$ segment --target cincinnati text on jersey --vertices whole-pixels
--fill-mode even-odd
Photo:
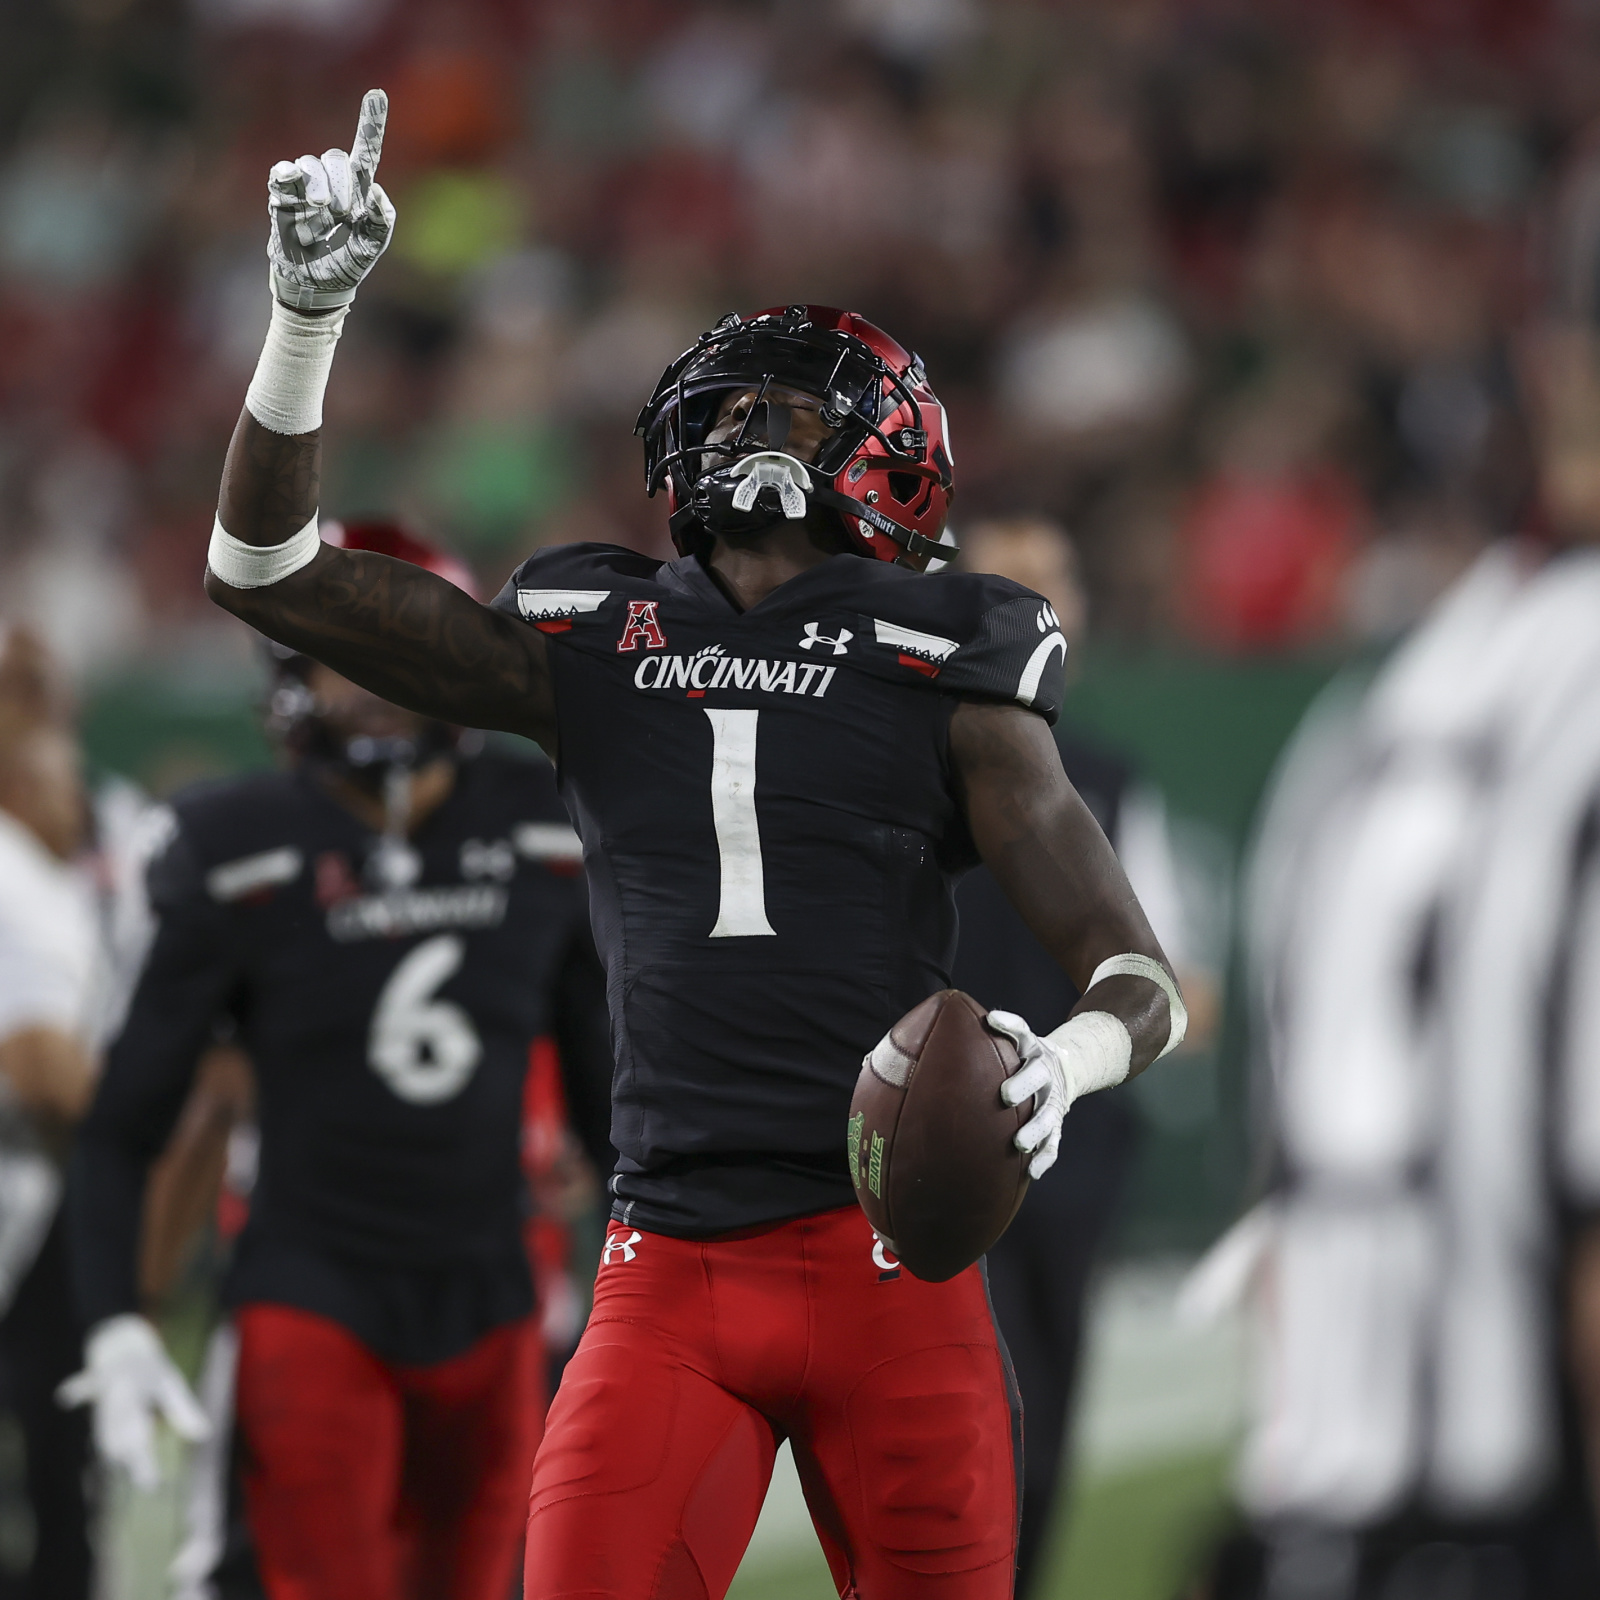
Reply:
[[[506,889],[496,885],[469,885],[399,890],[345,900],[330,907],[326,918],[328,935],[340,944],[359,940],[401,938],[448,928],[493,928],[504,922],[509,900]]]
[[[694,655],[654,655],[641,658],[632,678],[636,687],[643,689],[684,690],[690,698],[699,697],[709,690],[725,688],[823,697],[838,669],[807,661],[741,658],[723,654],[721,646],[712,646]]]

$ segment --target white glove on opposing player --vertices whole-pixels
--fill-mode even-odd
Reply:
[[[350,153],[335,149],[275,164],[269,176],[269,258],[274,295],[285,305],[301,310],[323,310],[349,304],[367,273],[390,243],[396,210],[375,180],[389,103],[383,90],[371,90],[364,96],[356,135]]]
[[[210,1424],[188,1384],[167,1355],[156,1329],[142,1316],[127,1312],[96,1324],[85,1341],[85,1369],[64,1381],[57,1390],[57,1402],[69,1408],[92,1403],[94,1440],[101,1460],[124,1469],[139,1489],[155,1488],[162,1479],[155,1455],[153,1417],[159,1413],[182,1438],[194,1443],[209,1436]]]

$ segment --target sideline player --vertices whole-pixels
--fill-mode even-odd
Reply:
[[[7,1591],[46,1600],[89,1600],[91,1561],[84,1483],[89,1441],[81,1419],[64,1415],[54,1404],[54,1388],[70,1371],[81,1332],[73,1303],[66,1234],[58,1209],[61,1161],[93,1091],[110,970],[96,895],[82,861],[90,824],[75,738],[58,720],[44,716],[44,701],[0,692],[0,1396],[25,1437],[26,1493],[37,1536],[26,1570],[7,1581]],[[9,677],[22,652],[15,636],[0,641],[0,677]]]
[[[530,733],[554,756],[583,841],[616,1041],[614,1210],[587,1332],[565,1375],[533,1477],[525,1583],[528,1596],[699,1597],[724,1593],[757,1518],[778,1439],[788,1435],[838,1589],[871,1600],[1011,1594],[1019,1432],[980,1268],[935,1285],[901,1272],[856,1208],[845,1161],[847,1105],[864,1054],[904,1011],[946,983],[955,939],[952,874],[981,855],[1087,998],[1048,1040],[1006,1016],[1026,1059],[1005,1090],[1034,1109],[1017,1139],[1045,1172],[1072,1097],[1139,1071],[1183,1034],[1178,990],[1108,844],[1064,776],[1051,736],[1066,645],[1045,602],[1015,583],[960,573],[920,576],[942,530],[953,470],[943,413],[917,360],[859,316],[807,307],[723,321],[670,368],[640,418],[651,490],[666,484],[678,559],[664,564],[612,546],[551,547],[527,561],[491,608],[407,565],[325,546],[316,528],[322,392],[347,304],[389,238],[394,212],[373,179],[387,101],[369,93],[354,148],[272,170],[269,248],[276,299],[267,343],[228,455],[206,586],[215,600],[267,633],[426,715]]]
[[[149,874],[158,935],[78,1144],[74,1244],[88,1334],[85,1372],[67,1386],[70,1398],[92,1402],[101,1454],[147,1483],[155,1476],[150,1413],[198,1433],[194,1403],[137,1305],[137,1232],[148,1168],[172,1132],[206,1043],[229,1018],[258,1078],[260,1161],[249,1221],[235,1248],[228,1290],[238,1342],[235,1401],[248,1513],[265,1589],[274,1600],[389,1600],[403,1592],[461,1600],[503,1600],[516,1566],[526,1486],[543,1414],[542,1357],[521,1230],[520,1105],[532,1039],[554,1033],[579,1083],[609,1076],[601,978],[591,945],[575,841],[545,764],[491,751],[467,754],[457,728],[389,705],[309,659],[280,650],[270,709],[290,755],[289,768],[200,787],[175,801],[173,837]],[[393,529],[347,529],[345,542],[446,582],[452,565]]]

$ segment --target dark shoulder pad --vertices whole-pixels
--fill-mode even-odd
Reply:
[[[936,687],[945,692],[1021,703],[1054,723],[1060,711],[1065,682],[1066,641],[1054,611],[1040,595],[1018,583],[992,575],[951,572],[924,576],[880,593],[891,622],[926,631],[939,653]]]
[[[553,545],[537,551],[520,565],[491,604],[494,608],[533,621],[569,618],[597,610],[617,587],[653,580],[663,563],[622,546],[596,543]]]
[[[146,870],[146,887],[151,909],[159,916],[184,907],[207,903],[205,873],[193,845],[176,814],[170,812],[171,824],[164,842],[153,854]]]
[[[274,769],[195,785],[177,794],[170,804],[176,820],[176,833],[199,876],[203,892],[218,903],[227,903],[293,881],[304,864],[303,835],[303,797],[292,773]]]
[[[204,780],[181,789],[169,802],[182,830],[201,859],[213,861],[270,843],[281,842],[293,826],[289,819],[299,808],[293,774],[280,769],[270,769],[218,780]]]

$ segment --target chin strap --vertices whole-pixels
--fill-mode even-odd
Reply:
[[[960,552],[955,545],[941,543],[896,522],[874,508],[829,487],[816,487],[810,494],[814,502],[845,516],[853,517],[869,525],[875,532],[883,534],[900,546],[905,555],[923,566],[931,559],[937,558],[947,562]]]

